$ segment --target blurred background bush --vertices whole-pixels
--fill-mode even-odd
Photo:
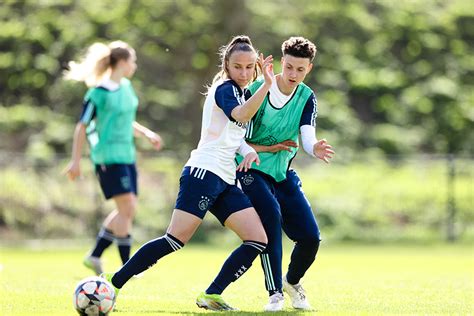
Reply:
[[[303,179],[305,190],[316,211],[324,239],[378,241],[474,239],[473,147],[474,141],[474,51],[474,12],[469,1],[404,0],[400,1],[228,0],[224,1],[202,0],[123,0],[119,1],[69,0],[12,1],[4,0],[0,8],[0,232],[6,241],[27,238],[77,238],[91,235],[110,206],[104,202],[87,159],[83,160],[84,180],[70,184],[61,174],[70,153],[74,125],[81,113],[84,84],[63,81],[62,73],[68,61],[76,59],[95,41],[125,40],[137,49],[138,69],[133,82],[140,99],[138,121],[160,132],[165,141],[165,151],[155,154],[146,143],[139,141],[140,199],[136,235],[145,239],[164,231],[174,204],[180,169],[199,139],[203,95],[219,64],[217,50],[234,35],[247,33],[261,52],[274,55],[278,71],[281,43],[290,36],[301,35],[314,41],[318,48],[314,69],[305,82],[316,91],[318,99],[318,137],[327,139],[335,148],[337,156],[329,167],[300,153],[294,164]],[[205,222],[207,229],[196,237],[202,240],[221,231],[215,219]]]

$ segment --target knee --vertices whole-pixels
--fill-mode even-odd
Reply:
[[[119,211],[121,215],[127,218],[128,220],[132,220],[134,217],[136,213],[137,205],[136,200],[132,199],[123,204]]]
[[[268,243],[268,239],[266,234],[264,231],[263,234],[260,236],[259,237],[258,241],[261,243],[265,245],[265,247],[266,247]]]
[[[297,241],[298,243],[299,244],[304,246],[310,248],[318,249],[321,241],[319,233],[315,233],[307,236]]]
[[[267,243],[268,245],[268,240],[267,235],[263,226],[258,227],[260,228],[254,230],[249,239],[264,244],[266,248]]]

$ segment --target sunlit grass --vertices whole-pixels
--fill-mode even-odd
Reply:
[[[410,247],[393,246],[322,245],[318,260],[303,279],[311,303],[319,315],[348,314],[447,314],[464,315],[474,313],[473,300],[474,286],[473,273],[474,261],[472,247],[465,245],[414,246]],[[3,249],[0,256],[0,306],[2,315],[75,315],[72,305],[72,293],[76,282],[91,274],[80,264],[84,250],[52,249]],[[181,251],[163,259],[140,279],[133,279],[121,290],[115,315],[172,314],[198,314],[207,312],[197,308],[194,302],[195,297],[209,285],[233,246],[216,249],[206,246],[188,246]],[[260,313],[267,299],[261,270],[258,262],[237,282],[231,285],[224,294],[227,301],[241,310],[238,314],[249,314]],[[107,270],[115,270],[120,262],[114,248],[105,255]],[[287,300],[285,313],[294,311]],[[288,260],[290,248],[286,247],[284,257]]]

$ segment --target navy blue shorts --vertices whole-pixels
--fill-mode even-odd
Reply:
[[[183,170],[180,179],[180,187],[175,208],[194,215],[202,219],[208,210],[219,220],[222,225],[231,214],[253,206],[248,197],[244,194],[242,190],[235,185],[231,185],[222,180],[220,177],[209,171],[204,169],[186,166]]]
[[[120,194],[129,193],[133,192],[136,196],[138,192],[137,185],[137,172],[135,164],[102,164],[100,165],[95,165],[95,171],[100,183],[101,188],[104,195],[106,199],[110,199],[110,198]]]

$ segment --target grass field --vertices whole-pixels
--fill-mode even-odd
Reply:
[[[300,314],[337,315],[355,315],[409,314],[430,315],[438,314],[449,315],[468,315],[474,313],[474,260],[473,247],[469,245],[427,245],[405,246],[381,245],[372,246],[323,244],[316,262],[305,277],[304,284],[315,312],[295,312],[287,301],[285,311],[274,315]],[[76,282],[91,274],[80,264],[86,249],[75,249],[25,248],[0,248],[0,315],[75,315],[72,305],[72,293]],[[212,313],[195,307],[194,300],[198,293],[206,288],[217,272],[232,246],[216,249],[206,246],[187,245],[184,249],[163,259],[141,278],[130,281],[121,291],[116,310],[111,315],[196,315]],[[224,294],[224,298],[232,305],[240,309],[235,315],[251,315],[260,314],[267,299],[261,269],[258,262],[237,282],[231,285]],[[116,249],[107,251],[105,258],[108,269],[113,270],[118,267],[119,261]],[[288,259],[290,249],[286,246],[284,257]]]

